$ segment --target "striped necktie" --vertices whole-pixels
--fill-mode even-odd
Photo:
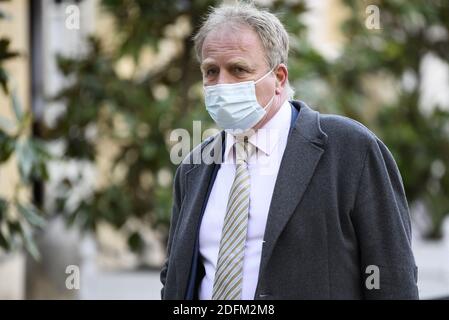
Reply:
[[[214,281],[212,299],[217,300],[234,300],[241,299],[242,289],[243,261],[247,230],[249,209],[250,189],[250,177],[247,162],[251,155],[256,149],[249,142],[237,141],[234,146],[236,158],[236,174],[231,188],[226,210],[220,243],[217,265]]]

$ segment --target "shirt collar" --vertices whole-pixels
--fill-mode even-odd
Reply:
[[[281,106],[274,116],[261,128],[256,131],[248,140],[252,144],[258,148],[256,149],[263,152],[268,156],[272,153],[277,144],[280,140],[281,136],[286,134],[289,130],[291,117],[291,106],[287,99]],[[233,161],[233,155],[232,148],[235,142],[235,138],[231,133],[226,133],[226,138],[224,158],[224,162],[228,163]]]

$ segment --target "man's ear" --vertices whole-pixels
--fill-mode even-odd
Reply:
[[[280,93],[285,86],[287,82],[288,76],[288,72],[287,68],[285,64],[281,63],[278,67],[275,74],[276,76],[276,93]]]

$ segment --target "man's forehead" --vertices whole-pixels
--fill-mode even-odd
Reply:
[[[205,42],[212,39],[216,41],[224,41],[236,44],[243,42],[244,43],[249,41],[253,41],[258,40],[258,35],[251,27],[243,25],[231,25],[233,24],[228,25],[224,24],[225,25],[219,25],[214,28],[210,30],[205,39]]]
[[[249,28],[244,26],[239,28],[238,30],[225,25],[223,29],[217,29],[213,30],[207,35],[203,44],[202,51],[203,63],[207,63],[218,58],[225,56],[229,58],[225,60],[237,60],[234,62],[240,62],[250,64],[256,52],[263,53],[263,49],[259,38],[256,32]]]

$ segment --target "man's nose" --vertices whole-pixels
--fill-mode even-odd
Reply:
[[[220,71],[217,81],[217,84],[226,84],[235,82],[235,80],[231,75],[229,72],[222,70],[224,71]]]

